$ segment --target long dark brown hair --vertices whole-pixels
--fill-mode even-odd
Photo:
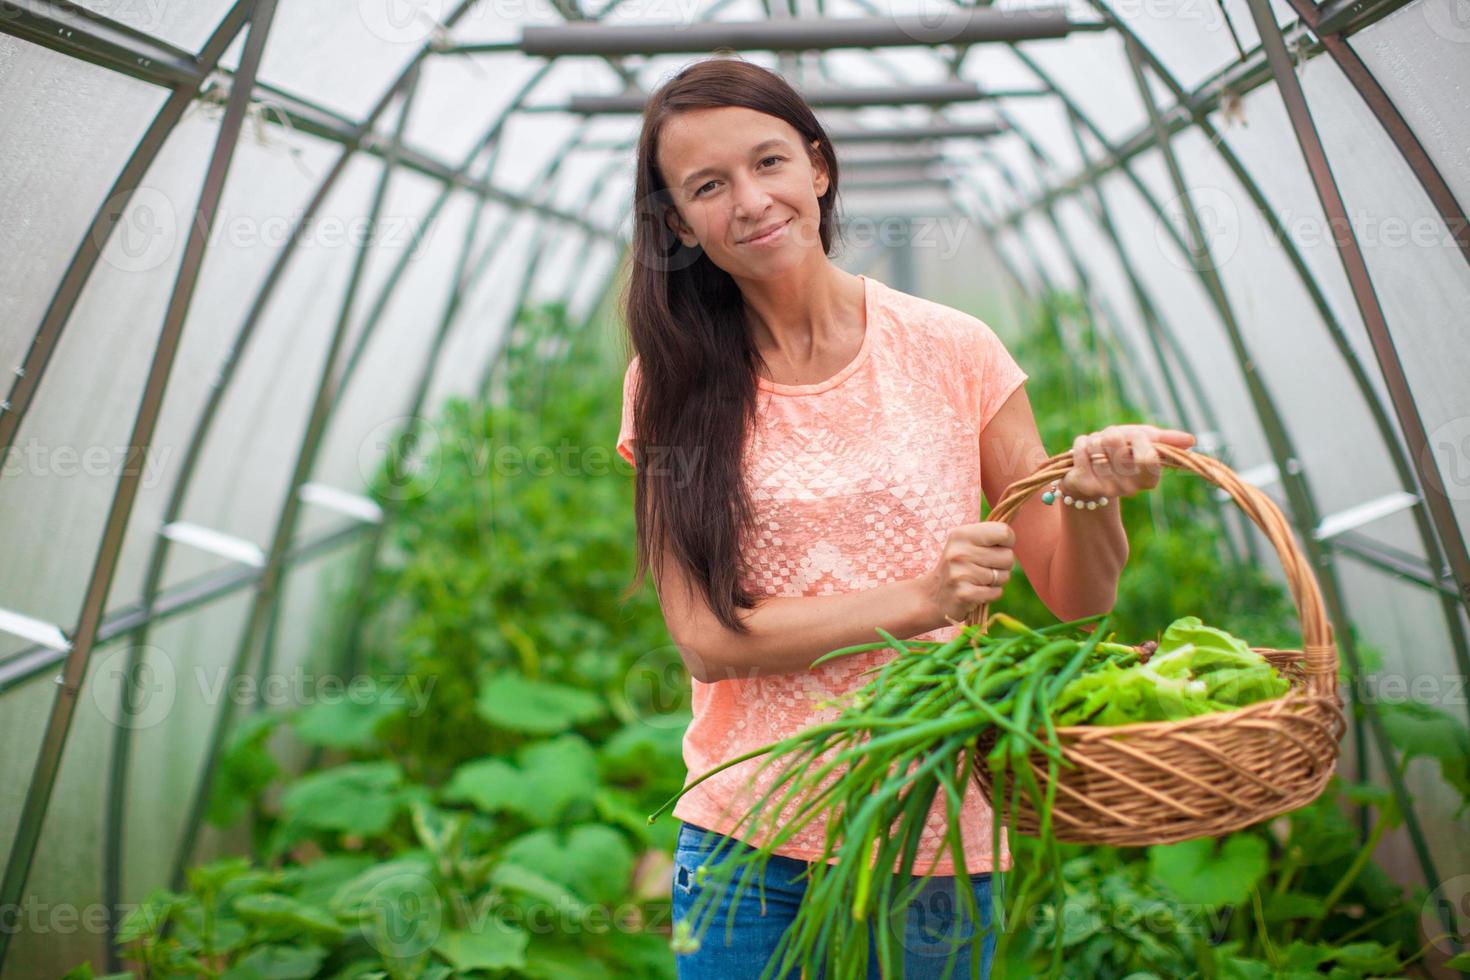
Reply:
[[[820,200],[819,240],[827,256],[833,253],[838,172],[835,151],[807,102],[779,75],[750,62],[714,57],[687,66],[652,94],[645,108],[637,154],[630,270],[622,299],[631,353],[638,357],[640,382],[632,401],[636,467],[635,492],[637,575],[628,592],[635,591],[650,571],[658,578],[657,555],[679,564],[721,623],[740,634],[749,632],[736,610],[754,608],[756,596],[741,582],[747,567],[742,548],[754,518],[741,467],[744,448],[755,419],[760,357],[747,326],[743,297],[736,282],[698,247],[686,248],[664,219],[674,202],[657,165],[658,140],[666,120],[683,111],[729,106],[744,107],[784,120],[800,133],[809,156],[820,153],[830,180]]]

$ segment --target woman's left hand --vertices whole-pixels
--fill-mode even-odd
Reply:
[[[1113,425],[1097,432],[1078,436],[1073,443],[1073,467],[1062,477],[1061,488],[1064,493],[1079,497],[1120,499],[1158,486],[1163,465],[1154,447],[1156,442],[1186,450],[1195,444],[1195,437],[1188,432],[1142,424]]]

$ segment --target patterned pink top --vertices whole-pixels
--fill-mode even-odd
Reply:
[[[769,596],[801,597],[865,590],[921,575],[933,567],[952,528],[980,520],[979,435],[994,414],[1027,377],[989,326],[977,318],[865,277],[866,331],[857,357],[831,378],[815,384],[783,385],[760,378],[758,424],[743,458],[759,527],[751,562],[753,590]],[[878,650],[837,659],[810,671],[704,683],[692,680],[692,720],[682,741],[690,781],[726,760],[837,716],[837,708],[817,704],[864,683],[863,670],[893,657],[892,651]],[[757,757],[714,776],[679,799],[673,816],[727,835],[777,774],[770,765],[751,792],[750,777],[766,757]],[[992,871],[990,810],[973,781],[964,797],[962,831],[968,872]],[[926,873],[937,852],[936,876],[956,873],[943,839],[947,806],[941,790],[925,825],[914,872]],[[808,862],[821,856],[826,820],[818,817],[775,851]],[[631,463],[631,396],[639,378],[636,357],[625,375],[622,426],[616,450]],[[958,628],[946,625],[916,638],[942,640],[953,638]],[[1011,858],[1002,838],[1001,867],[1008,870]],[[753,837],[751,820],[735,836]]]

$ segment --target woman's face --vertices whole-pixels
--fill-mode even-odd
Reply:
[[[807,259],[813,247],[824,254],[819,231],[819,199],[828,189],[828,178],[819,155],[815,163],[796,129],[782,119],[743,107],[721,107],[680,112],[663,123],[656,160],[675,205],[665,218],[686,246],[700,245],[714,265],[737,277],[768,278],[778,276]],[[774,228],[774,235],[759,237]]]

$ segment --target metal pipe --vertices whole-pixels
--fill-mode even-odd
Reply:
[[[142,476],[142,468],[134,462],[143,457],[151,443],[208,242],[248,106],[251,84],[258,71],[276,8],[276,0],[255,0],[239,69],[240,84],[231,93],[206,173],[155,351],[129,441],[129,461],[117,483],[82,608],[29,783],[0,892],[0,908],[15,908],[22,898],[44,822],[79,693],[83,685],[127,527]],[[0,930],[0,966],[7,952],[13,930]]]
[[[519,50],[525,55],[543,57],[708,53],[720,50],[806,51],[857,48],[909,47],[1066,37],[1072,31],[1098,30],[1100,24],[1072,21],[1064,8],[1011,8],[978,7],[947,12],[938,17],[907,15],[889,17],[776,19],[746,22],[705,20],[693,23],[647,24],[607,24],[592,22],[523,27]],[[470,54],[487,49],[485,45],[467,44],[451,47],[447,53]],[[494,44],[487,50],[504,51],[504,44]]]
[[[987,101],[1002,98],[1031,98],[1049,96],[1047,92],[1029,89],[985,91],[976,82],[957,81],[899,86],[856,86],[844,88],[805,89],[801,93],[804,100],[814,108],[912,105],[939,105],[960,102]],[[640,114],[644,112],[648,97],[644,92],[605,95],[574,95],[563,105],[534,107],[542,111],[566,112],[577,114]]]

